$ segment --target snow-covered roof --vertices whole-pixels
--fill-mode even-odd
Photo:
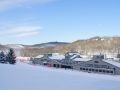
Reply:
[[[89,61],[91,59],[85,58],[77,58],[73,59],[73,61]]]
[[[25,61],[30,60],[30,57],[16,57],[16,60],[20,61],[18,60]]]
[[[120,67],[120,63],[115,61],[109,60],[102,60],[113,65],[116,65],[114,66]]]
[[[86,55],[79,55],[83,58],[88,58],[88,56]]]
[[[118,67],[120,67],[120,63],[112,60],[102,60],[110,64],[114,65]],[[89,61],[91,59],[87,58],[77,58],[73,59],[73,61]]]
[[[69,55],[75,55],[73,54],[77,55],[81,55],[79,53],[75,52],[69,52]]]
[[[74,55],[69,59],[73,59],[79,57],[81,56],[76,54]]]
[[[51,53],[51,56],[48,55],[48,58],[53,59],[61,60],[65,58],[65,56],[58,53]],[[38,55],[38,56],[34,58],[41,58],[45,55]],[[44,54],[46,55],[48,54]]]
[[[50,59],[54,59],[61,60],[65,58],[65,57],[66,56],[62,55],[56,53],[53,53],[52,56],[49,57]]]
[[[80,54],[77,52],[68,52],[67,51],[66,56],[68,56],[70,60],[71,59],[80,58]]]
[[[41,58],[45,55],[37,55],[39,56],[35,57],[36,58]]]

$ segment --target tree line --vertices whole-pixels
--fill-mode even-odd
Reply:
[[[11,64],[15,64],[16,62],[16,56],[14,51],[11,47],[6,55],[2,50],[0,53],[0,63],[6,63],[7,65],[7,63]]]

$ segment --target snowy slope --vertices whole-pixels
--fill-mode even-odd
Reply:
[[[9,44],[5,46],[7,47],[15,49],[23,49],[24,47],[24,45],[18,44]]]
[[[80,72],[68,70],[60,69],[46,68],[48,67],[33,66],[25,64],[9,65],[4,65],[0,64],[0,90],[119,90],[120,88],[120,76],[116,76],[102,75],[87,73]]]

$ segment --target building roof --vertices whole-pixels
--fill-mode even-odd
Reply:
[[[58,53],[52,53],[52,55],[47,57],[52,60],[58,60],[56,61],[60,60],[64,60],[65,58],[65,56]],[[77,54],[73,53],[75,54],[69,59],[73,61],[79,61],[77,62],[81,61],[86,62],[86,61],[90,61],[92,59],[86,58],[76,57],[79,55]],[[115,66],[120,67],[120,63],[112,60],[107,60],[103,59],[101,60],[110,64],[115,65]],[[44,57],[44,55],[40,55],[35,58],[40,58]],[[71,54],[72,54],[72,53],[71,52]]]
[[[45,55],[37,55],[39,56],[35,57],[36,58],[41,58]]]
[[[73,61],[89,61],[91,59],[85,58],[77,58],[73,59]]]
[[[48,56],[47,54],[43,55],[39,55],[36,57],[34,58],[41,58],[45,56],[47,55],[50,60],[51,59],[55,59],[60,60],[65,59],[65,56],[58,53],[51,53],[51,55],[48,54]]]
[[[53,59],[61,60],[65,58],[65,56],[64,55],[56,54],[51,54],[53,55],[48,58]]]
[[[116,65],[114,66],[120,67],[120,63],[115,61],[109,60],[102,60],[113,65]]]

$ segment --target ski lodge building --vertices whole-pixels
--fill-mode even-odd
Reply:
[[[77,61],[80,63],[74,63],[73,68],[73,69],[85,72],[94,73],[109,74],[116,75],[120,75],[120,63],[113,61],[108,60],[104,60],[104,59],[103,55],[94,55],[92,59],[93,60],[83,61]]]
[[[65,68],[81,71],[91,73],[109,74],[114,75],[120,75],[120,63],[113,61],[109,60],[105,60],[104,57],[104,55],[94,55],[92,59],[88,59],[88,58],[86,59],[81,57],[78,53],[74,52],[68,52],[64,55],[54,54],[46,54],[36,58],[34,58],[30,61],[32,61],[32,64],[44,65],[45,66],[52,67],[61,68]]]

